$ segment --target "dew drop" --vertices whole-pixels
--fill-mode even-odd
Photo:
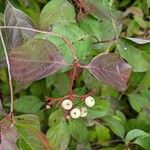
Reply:
[[[127,50],[127,46],[124,46],[124,50]]]

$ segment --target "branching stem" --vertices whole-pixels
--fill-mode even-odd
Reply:
[[[75,79],[77,66],[78,62],[77,60],[74,60],[73,68],[73,72],[70,84],[69,94],[70,96],[70,100],[72,100],[73,96],[72,98],[73,94],[73,84]]]
[[[71,51],[74,58],[74,59],[78,59],[76,57],[75,50],[71,42],[65,37],[59,34],[52,32],[39,30],[31,28],[24,27],[10,26],[0,26],[0,29],[17,29],[30,31],[38,33],[47,34],[55,36],[60,38],[66,43],[68,47]]]

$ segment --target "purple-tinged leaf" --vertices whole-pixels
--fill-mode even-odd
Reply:
[[[41,79],[45,77],[54,73],[64,66],[66,65],[66,64],[58,50],[56,46],[46,40],[38,39],[33,39],[26,42],[22,45],[18,47],[15,49],[11,50],[9,55],[11,68],[11,72],[14,79],[23,83],[25,83]]]
[[[4,15],[5,24],[3,25],[8,26],[21,27],[30,28],[34,28],[34,26],[32,22],[26,14],[20,10],[15,8],[15,7],[12,6],[10,2],[8,2],[8,3],[5,10]],[[6,36],[6,38],[10,47],[10,48],[14,48],[18,46],[22,43],[22,41],[26,40],[34,36],[35,34],[36,33],[31,31],[25,30],[15,29],[15,28],[13,29],[7,29],[5,30]]]
[[[18,138],[18,135],[16,131],[15,127],[11,126],[11,121],[5,118],[2,123],[0,127],[1,130],[0,131],[1,142],[0,146],[1,150],[19,150],[16,145],[16,142]]]
[[[3,59],[1,60],[0,61],[0,68],[6,67],[7,65],[6,61],[7,60]]]
[[[127,86],[126,85],[128,81],[131,71],[131,69],[129,65],[121,58],[120,58],[119,54],[109,53],[110,54],[105,54],[96,56],[87,67],[93,76],[99,80],[103,81],[111,85],[115,88],[119,90],[119,91],[123,91],[126,90]]]

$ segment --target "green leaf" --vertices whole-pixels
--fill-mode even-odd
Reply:
[[[44,135],[45,134],[43,134],[39,131],[26,125],[21,124],[17,123],[16,125],[17,131],[20,137],[18,147],[19,145],[19,148],[23,150],[27,150],[27,147],[30,150],[30,149],[33,150],[50,150],[50,147],[48,141]]]
[[[126,144],[127,144],[134,139],[140,136],[144,136],[149,135],[149,134],[139,129],[134,129],[130,131],[129,131],[126,136],[125,139]]]
[[[121,123],[123,124],[121,125],[125,125],[125,124],[127,120],[126,117],[124,113],[118,110],[116,112],[116,117],[118,117],[119,118]]]
[[[22,138],[18,139],[17,143],[18,147],[22,150],[33,150],[31,146],[27,143],[27,141]]]
[[[140,112],[142,109],[147,108],[149,107],[150,103],[150,101],[145,97],[139,94],[128,94],[130,104],[135,111]]]
[[[57,125],[52,127],[49,129],[48,129],[47,133],[47,137],[49,140],[49,142],[51,146],[51,150],[67,150],[65,149],[69,146],[68,145],[70,139],[70,135],[68,127],[66,122],[63,118]]]
[[[18,123],[29,126],[38,130],[40,130],[40,122],[38,116],[31,114],[22,114],[24,115],[15,116],[15,121]]]
[[[146,108],[141,111],[140,112],[137,118],[138,119],[142,121],[143,121],[143,123],[150,125],[150,117],[149,113],[150,109],[148,108],[149,106],[148,104],[147,108]]]
[[[142,17],[143,16],[134,16],[135,21],[143,28],[147,28],[146,23]]]
[[[147,3],[149,9],[150,7],[150,0],[147,0]]]
[[[92,76],[88,70],[84,70],[82,76],[83,74],[83,79],[86,86],[89,90],[96,89],[98,93],[100,91],[101,83],[100,81],[98,84],[97,80],[98,79],[96,79]]]
[[[21,9],[27,14],[35,21],[33,22],[37,22],[39,17],[40,10],[40,6],[38,4],[35,0],[25,0],[27,1],[22,0],[18,0],[21,6],[21,8],[19,9]]]
[[[101,124],[97,124],[99,125],[96,125],[95,131],[96,130],[97,137],[100,143],[103,143],[110,139],[110,133],[108,128]]]
[[[54,85],[56,82],[57,77],[56,79],[57,75],[55,73],[54,75],[48,76],[46,79],[46,87],[49,88],[50,88],[50,86]]]
[[[53,27],[52,32],[57,33],[62,36],[68,39],[69,42],[71,42],[74,48],[78,59],[80,60],[84,60],[86,57],[87,53],[90,49],[91,43],[91,41],[88,35],[75,24],[71,23],[67,24],[69,25],[63,25],[57,24],[54,26]],[[48,40],[54,44],[60,51],[63,56],[64,59],[68,62],[72,62],[73,60],[73,56],[70,49],[64,40],[63,40],[59,37],[54,36],[50,35],[40,34],[36,36],[36,38],[40,38]]]
[[[138,84],[137,91],[139,91],[144,89],[148,89],[150,86],[150,70],[148,71],[147,71],[139,85]]]
[[[121,122],[116,119],[112,117],[107,117],[102,119],[106,122],[106,125],[110,127],[110,128],[115,134],[123,139],[124,139],[125,131],[124,127],[122,127],[124,126],[120,123]]]
[[[120,54],[131,66],[133,70],[133,71],[138,72],[143,72],[147,71],[150,67],[149,63],[146,61],[141,51],[137,48],[136,48],[133,46],[129,44],[122,41],[119,41],[117,44],[117,48]]]
[[[52,85],[56,88],[53,90],[53,93],[56,93],[56,95],[53,94],[53,95],[58,97],[59,95],[60,97],[68,94],[69,90],[70,82],[70,78],[64,73],[59,73],[55,75],[56,77],[56,79],[54,85]]]
[[[94,19],[95,18],[90,17],[86,17],[86,18],[80,21],[79,26],[89,34],[92,36],[96,37],[99,41],[110,40],[112,40],[116,35],[115,31],[114,33],[114,28],[111,21],[109,20],[102,21]],[[120,25],[117,29],[117,34],[120,34],[121,30],[121,26]]]
[[[148,150],[150,149],[150,136],[146,136],[144,137],[138,137],[134,142],[134,143],[139,145],[145,149]]]
[[[61,110],[57,110],[55,111],[49,116],[48,123],[50,127],[51,127],[55,126],[61,122],[63,117],[64,117],[62,111]]]
[[[6,69],[2,68],[1,70],[0,68],[0,80],[1,80],[6,83],[8,83],[8,78],[7,74]]]
[[[30,86],[30,90],[33,96],[40,97],[41,98],[44,94],[44,89],[45,91],[44,87],[45,89],[45,82],[43,80],[39,80],[41,81],[33,82]]]
[[[48,141],[45,136],[41,131],[40,133],[40,123],[38,117],[35,115],[28,114],[30,115],[25,114],[25,115],[16,116],[15,119],[15,126],[17,130],[18,135],[19,133],[19,138],[17,143],[18,147],[22,150],[50,150],[50,147]]]
[[[88,132],[85,121],[81,119],[77,119],[75,120],[70,120],[69,123],[69,129],[70,133],[77,141],[82,142],[88,139]]]
[[[134,129],[138,129],[142,130],[146,132],[149,132],[150,125],[146,124],[146,122],[142,120],[136,119],[130,119],[126,122],[125,127],[126,132],[130,132],[129,131]]]
[[[96,99],[96,104],[93,106],[95,107],[93,107],[89,109],[88,108],[88,113],[87,117],[91,119],[100,118],[104,116],[108,113],[110,106],[110,105],[109,101],[105,100],[102,100],[98,98],[94,98]]]
[[[43,9],[40,15],[39,20],[39,27],[42,29],[48,29],[55,23],[67,24],[69,22],[75,22],[75,12],[73,6],[66,0],[53,0],[48,3],[47,4]]]
[[[39,111],[43,104],[43,102],[41,102],[41,100],[34,96],[23,96],[19,98],[14,101],[14,107],[15,111],[25,113],[37,113],[35,112]]]

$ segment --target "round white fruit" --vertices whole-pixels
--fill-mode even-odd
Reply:
[[[80,116],[82,117],[86,117],[87,115],[87,108],[86,107],[82,107],[80,110]]]
[[[80,111],[81,110],[77,108],[73,108],[70,112],[70,116],[74,119],[75,119],[79,118],[81,113]]]
[[[86,106],[91,107],[93,107],[95,104],[95,99],[91,96],[89,96],[85,98],[85,102]]]
[[[64,108],[66,110],[70,110],[73,106],[73,104],[71,100],[67,99],[66,99],[62,102],[61,106],[62,104],[62,108]]]
[[[51,108],[50,105],[47,104],[46,107],[46,109],[50,109]]]

